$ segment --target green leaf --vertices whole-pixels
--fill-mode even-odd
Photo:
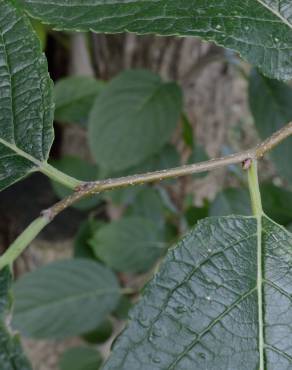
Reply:
[[[55,103],[56,104],[55,111],[55,119],[62,122],[69,123],[78,123],[83,125],[87,125],[89,113],[93,105],[95,99],[98,95],[103,87],[103,83],[93,78],[85,76],[75,76],[62,79],[57,82],[54,89]]]
[[[53,117],[52,85],[48,75],[46,59],[41,51],[40,43],[27,18],[8,1],[0,0],[0,87],[1,91],[0,98],[0,191],[22,178],[29,173],[38,169],[45,165],[53,139],[53,129],[52,125]]]
[[[51,161],[52,165],[59,170],[73,177],[83,181],[93,181],[97,179],[98,172],[98,168],[94,165],[83,160],[77,157],[71,156],[65,156],[58,160]],[[94,195],[84,199],[73,205],[73,207],[82,210],[86,210],[94,207],[98,205],[101,201],[99,196]],[[73,190],[71,190],[57,182],[52,180],[51,182],[54,190],[57,196],[62,199],[71,194]]]
[[[113,326],[110,320],[106,319],[95,329],[94,330],[89,332],[82,335],[82,338],[89,343],[93,344],[102,343],[106,342],[111,336],[113,331]]]
[[[264,139],[270,136],[276,131],[283,127],[287,123],[292,120],[292,88],[285,84],[278,81],[269,79],[261,75],[254,70],[250,77],[249,90],[249,98],[250,106],[255,122],[256,127],[262,139]],[[291,182],[292,180],[292,168],[291,164],[292,150],[292,138],[289,138],[284,141],[276,148],[270,154],[276,165],[276,168],[279,174]]]
[[[138,273],[148,271],[162,254],[165,250],[165,244],[162,240],[162,237],[158,225],[151,221],[140,217],[128,217],[113,222],[99,229],[91,240],[90,243],[97,257],[110,267],[118,271]]]
[[[169,139],[178,122],[182,106],[181,90],[174,82],[165,83],[157,75],[145,70],[129,70],[116,77],[104,88],[96,100],[89,117],[89,142],[92,153],[96,161],[100,166],[108,171],[119,171],[136,165],[151,155],[157,153]]]
[[[95,329],[117,305],[120,297],[120,290],[118,282],[112,271],[98,263],[85,259],[73,259],[51,263],[25,275],[16,282],[14,286],[15,302],[13,326],[27,336],[38,338],[62,338],[80,334]]]
[[[158,273],[144,290],[143,297],[131,312],[131,320],[127,328],[115,343],[112,355],[103,370],[157,370],[161,369],[176,370],[234,369],[238,370],[259,369],[259,359],[264,359],[264,365],[260,370],[290,369],[292,365],[291,343],[292,339],[291,325],[292,313],[291,297],[292,235],[266,217],[262,217],[262,230],[258,225],[254,217],[232,216],[206,219],[198,224],[174,249],[170,250]]]
[[[92,348],[84,347],[74,347],[69,349],[61,355],[59,366],[61,370],[98,370],[102,363],[102,358],[100,353],[96,350]]]
[[[11,331],[8,325],[8,315],[11,308],[11,301],[10,290],[12,278],[8,266],[0,271],[0,369],[3,370],[32,370],[32,369],[25,356],[23,353],[20,342],[19,336],[9,332]]]
[[[197,36],[209,41],[213,41],[220,45],[237,51],[252,64],[256,65],[261,68],[264,73],[279,79],[291,79],[292,75],[291,49],[292,45],[291,18],[291,5],[289,1],[253,0],[234,0],[227,3],[216,0],[131,0],[123,1],[101,0],[71,0],[69,5],[67,0],[59,0],[57,6],[55,0],[20,0],[24,7],[32,16],[45,22],[53,25],[58,29],[91,31],[108,33],[125,32],[134,32],[140,34],[154,33],[164,35]]]

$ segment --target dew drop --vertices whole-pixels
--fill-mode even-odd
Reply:
[[[142,314],[139,318],[139,322],[142,326],[146,328],[149,327],[150,323],[150,319],[144,314]]]
[[[277,44],[280,40],[278,39],[280,38],[275,37],[274,40]]]
[[[176,309],[175,309],[178,314],[181,314],[187,311],[187,308],[183,305],[179,305],[181,306],[177,306]]]
[[[198,356],[203,359],[206,359],[206,355],[203,353],[198,353]]]
[[[217,26],[216,24],[216,29],[219,29],[217,30],[221,29],[222,26],[218,24]]]
[[[153,363],[159,364],[161,361],[162,360],[158,357],[155,357],[152,359]]]
[[[211,297],[210,296],[206,296],[206,300],[210,301],[211,299]]]
[[[245,26],[244,28],[247,32],[250,28],[249,26]]]

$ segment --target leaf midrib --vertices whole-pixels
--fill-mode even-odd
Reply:
[[[273,9],[271,8],[265,3],[261,0],[257,0],[259,3],[271,12],[277,17],[285,24],[290,28],[292,29],[292,25],[279,13]]]
[[[42,166],[45,162],[40,161],[29,154],[16,146],[15,144],[12,144],[5,140],[1,138],[0,139],[0,143],[16,153],[17,154],[22,157],[25,158],[33,163],[38,167],[42,167]]]

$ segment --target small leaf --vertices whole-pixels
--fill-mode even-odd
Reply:
[[[162,254],[165,250],[165,244],[161,239],[162,237],[158,225],[148,219],[135,217],[128,217],[113,222],[99,229],[91,240],[90,243],[97,257],[110,267],[118,271],[138,273],[148,271]]]
[[[159,191],[151,187],[147,187],[139,192],[135,199],[133,203],[128,209],[126,213],[127,216],[133,216],[144,217],[144,218],[152,221],[162,229],[164,225],[165,221],[164,216],[164,207],[162,199],[160,195]]]
[[[42,50],[45,50],[47,42],[47,27],[40,22],[36,20],[32,19],[31,22],[32,26],[36,33],[40,41],[42,48]]]
[[[131,301],[128,297],[124,296],[122,296],[117,307],[116,308],[113,312],[112,314],[117,318],[121,320],[124,320],[128,318],[128,314],[133,305]]]
[[[99,370],[102,363],[102,358],[100,353],[96,350],[92,348],[84,347],[73,347],[64,352],[61,357],[59,365],[60,370]]]
[[[94,330],[89,332],[82,335],[82,338],[89,343],[94,344],[103,343],[107,341],[111,336],[113,331],[113,326],[110,320],[106,319],[95,329]]]
[[[208,215],[209,208],[209,204],[208,203],[201,207],[192,206],[187,208],[186,212],[185,210],[185,215],[187,222],[189,226],[194,226],[199,220],[207,217]]]
[[[266,217],[262,216],[262,224],[252,217],[230,216],[203,220],[174,248],[170,250],[159,271],[145,289],[143,297],[131,312],[129,325],[115,343],[112,354],[103,370],[162,370],[197,370],[214,369],[219,370],[234,369],[238,370],[259,369],[259,358],[263,359],[265,370],[290,369],[292,365],[291,348],[292,336],[291,327],[292,313],[291,296],[292,274],[292,235]]]
[[[0,0],[0,79],[1,83],[0,106],[0,191],[18,181],[29,173],[41,168],[46,162],[53,139],[53,113],[52,84],[48,74],[46,60],[41,51],[40,43],[29,21],[22,12],[12,6],[12,2]]]
[[[94,219],[88,219],[83,223],[81,224],[74,241],[74,257],[77,258],[84,258],[95,259],[94,253],[93,252],[89,244],[89,241],[92,237],[94,233],[97,229],[105,224],[104,222],[98,221]]]
[[[230,188],[224,190],[217,195],[215,199],[212,203],[210,207],[209,214],[210,216],[245,215],[251,215],[251,207],[249,194],[246,189]]]
[[[194,140],[193,129],[191,124],[186,114],[183,114],[182,117],[182,134],[185,144],[192,149],[193,149],[194,145]]]
[[[88,181],[93,181],[97,179],[98,170],[96,166],[81,159],[77,157],[69,156],[65,156],[58,160],[51,161],[51,164],[59,170],[79,180]],[[73,207],[82,210],[86,210],[94,207],[98,205],[101,201],[99,196],[93,195],[74,204]],[[57,182],[51,181],[54,190],[57,196],[62,199],[71,194],[72,190],[69,189]]]
[[[31,15],[46,23],[50,23],[59,29],[72,30],[92,31],[106,33],[134,32],[140,34],[146,34],[153,33],[163,35],[197,36],[209,41],[214,41],[218,44],[230,49],[237,51],[252,64],[259,66],[265,74],[280,79],[292,79],[292,63],[291,58],[292,36],[291,5],[289,0],[278,1],[274,0],[234,0],[226,2],[215,0],[131,0],[123,1],[101,0],[70,0],[70,6],[67,0],[58,0],[58,7],[55,0],[20,0],[24,7]]]
[[[102,91],[96,100],[89,118],[89,142],[92,153],[97,163],[108,171],[119,171],[135,165],[146,159],[151,155],[157,153],[169,139],[178,122],[182,106],[181,91],[175,83],[165,83],[157,75],[145,70],[131,70],[122,73],[111,81]]]
[[[249,90],[249,98],[250,106],[255,122],[256,127],[262,139],[265,139],[281,128],[286,124],[292,120],[292,88],[288,85],[275,80],[271,80],[261,75],[255,71],[253,71],[250,77]],[[291,164],[292,152],[292,138],[288,138],[272,151],[270,155],[276,165],[276,168],[279,174],[291,182],[292,180],[292,168]]]
[[[54,89],[55,103],[55,119],[62,122],[69,123],[78,123],[83,125],[87,125],[89,113],[93,105],[95,99],[103,88],[103,83],[93,78],[85,76],[72,76],[59,80],[56,84]]]
[[[3,370],[32,370],[32,369],[25,356],[23,353],[20,342],[19,336],[14,334],[13,336],[10,332],[10,329],[7,324],[8,322],[8,314],[11,308],[11,302],[10,289],[12,278],[8,266],[0,271],[0,369]]]
[[[98,263],[85,259],[73,259],[51,263],[25,275],[14,284],[15,304],[13,326],[27,336],[38,338],[62,338],[80,334],[95,329],[117,305],[120,297],[120,289],[116,278],[112,271]]]

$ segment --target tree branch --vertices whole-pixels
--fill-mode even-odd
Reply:
[[[167,179],[179,177],[212,170],[233,164],[243,164],[243,168],[248,168],[250,162],[261,158],[267,153],[292,134],[292,121],[287,125],[257,146],[249,150],[223,157],[202,162],[154,172],[98,181],[92,182],[83,182],[75,188],[75,192],[46,210],[42,211],[41,215],[38,222],[38,233],[61,212],[78,201],[91,195],[106,191],[130,186],[139,185],[161,181]],[[34,238],[37,234],[33,228],[33,235],[30,235],[31,227],[36,222],[33,222],[17,239],[10,247],[0,258],[0,269],[5,266],[12,263],[16,258]]]

